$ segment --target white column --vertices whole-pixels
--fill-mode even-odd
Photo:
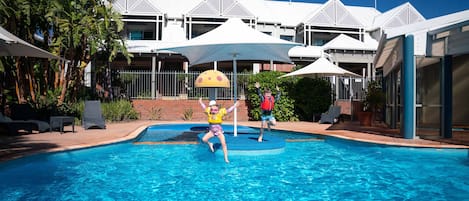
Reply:
[[[183,69],[185,73],[188,73],[188,62],[183,62]]]
[[[184,88],[186,94],[188,94],[188,79],[189,79],[187,75],[188,74],[188,70],[189,66],[188,67],[188,62],[185,62],[183,63],[184,67],[184,71],[186,75],[184,79],[184,86],[185,90]]]
[[[233,79],[234,97],[233,95],[234,103],[236,104],[238,96],[237,98],[237,94],[237,62],[236,58],[237,54],[233,55]],[[234,135],[236,138],[237,134],[237,107],[235,107],[234,110]]]
[[[362,84],[362,88],[365,89],[366,74],[366,68],[362,68],[362,76],[363,80]]]
[[[209,99],[212,100],[216,100],[217,98],[218,89],[216,88],[210,88],[209,91]],[[215,61],[213,62],[214,66],[214,70],[217,70],[217,63],[218,65],[217,61]]]
[[[253,69],[252,67],[253,73],[254,74],[256,74],[260,72],[260,65],[262,64],[257,63],[253,63]]]
[[[367,63],[367,78],[370,79],[371,79],[372,75],[371,77],[371,63]]]
[[[339,98],[339,88],[340,80],[339,76],[335,76],[336,81],[335,90],[335,100],[338,100]],[[334,63],[337,67],[339,64],[339,62],[334,62],[333,60],[333,65]],[[333,105],[335,103],[334,101]]]
[[[156,92],[155,94],[156,90],[156,56],[152,56],[152,63],[151,80],[151,98],[154,99],[156,98]]]

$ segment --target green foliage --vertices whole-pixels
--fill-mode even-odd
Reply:
[[[148,88],[147,90],[143,90],[138,93],[137,98],[151,97],[151,92]]]
[[[258,95],[255,85],[256,82],[259,82],[261,86],[261,93],[264,89],[269,88],[274,96],[276,95],[276,86],[279,86],[281,93],[280,100],[275,101],[275,107],[273,111],[273,114],[278,121],[297,121],[298,117],[295,113],[294,105],[295,101],[290,96],[288,92],[294,84],[295,79],[291,78],[285,78],[279,79],[278,77],[285,73],[273,71],[265,71],[267,72],[262,72],[249,77],[248,82],[247,92],[248,92],[247,98],[247,102],[249,110],[249,115],[252,120],[260,120],[261,113],[260,104],[260,98]]]
[[[150,120],[160,120],[162,117],[162,112],[163,112],[162,108],[156,107],[152,107],[149,112],[150,112]]]
[[[114,101],[102,103],[102,111],[104,118],[105,116],[106,121],[122,121],[133,120],[138,119],[139,114],[134,109],[130,101],[124,100],[116,100],[118,101]]]
[[[120,74],[115,78],[118,79],[118,82],[122,83],[122,86],[126,86],[124,85],[131,83],[133,81],[138,79],[138,75],[134,74],[130,74],[126,73],[127,74]]]
[[[102,113],[106,121],[109,122],[134,120],[138,119],[139,115],[135,109],[133,107],[131,102],[127,100],[116,100],[118,101],[104,102],[101,105]],[[84,101],[77,102],[79,103],[73,105],[72,109],[76,111],[77,111],[77,117],[79,117],[79,119],[82,119],[82,115],[84,110]]]
[[[58,97],[60,96],[61,90],[62,89],[58,88],[54,90],[48,90],[45,96],[41,96],[36,98],[36,102],[34,106],[38,112],[42,119],[47,119],[51,116],[77,116],[79,112],[75,106],[77,104],[69,102],[65,102],[61,104],[57,104],[58,102]]]
[[[260,88],[262,93],[264,89],[270,89],[273,95],[276,96],[276,86],[279,86],[281,93],[280,100],[276,101],[273,113],[277,120],[282,121],[297,121],[300,119],[307,120],[311,120],[314,114],[322,113],[327,110],[331,103],[331,88],[330,83],[326,80],[318,79],[287,77],[281,79],[277,78],[285,73],[270,71],[265,71],[249,77],[248,88],[247,102],[249,110],[249,115],[252,120],[260,120],[261,113],[260,104],[260,100],[254,83],[259,82],[261,86]]]
[[[306,78],[300,78],[293,89],[291,95],[295,100],[295,106],[302,119],[307,120],[312,120],[313,114],[319,114],[323,112],[327,111],[332,102],[331,97],[331,87],[330,83],[326,80],[317,78],[316,79]]]
[[[186,108],[183,113],[183,120],[188,121],[192,120],[193,114],[193,109],[191,108]]]
[[[50,103],[35,98],[39,96],[48,96],[50,92],[60,88],[65,89],[67,93],[60,93],[57,103],[58,107],[67,100],[76,101],[84,97],[79,95],[83,86],[83,77],[85,66],[92,60],[96,58],[96,72],[100,72],[100,68],[110,67],[107,62],[113,61],[120,52],[129,62],[132,55],[127,52],[124,38],[119,34],[123,29],[124,23],[120,14],[113,9],[109,1],[85,0],[71,0],[67,1],[55,0],[20,0],[10,1],[0,0],[0,25],[20,38],[52,53],[68,60],[68,68],[66,72],[61,61],[38,59],[32,57],[11,59],[0,58],[0,70],[13,79],[5,83],[4,89],[16,90],[16,95],[8,97],[14,98],[13,102],[20,102],[29,101],[31,105],[35,105],[41,108],[48,108]],[[36,32],[44,36],[44,42],[33,39]],[[112,80],[108,77],[104,78],[97,73],[97,79]],[[6,63],[6,60],[11,60],[13,64]],[[104,56],[100,61],[97,55]],[[93,88],[88,92],[95,92]]]
[[[370,81],[367,86],[367,90],[365,94],[365,98],[363,102],[363,111],[369,111],[373,112],[384,104],[385,100],[385,95],[381,88],[380,82],[376,81]]]

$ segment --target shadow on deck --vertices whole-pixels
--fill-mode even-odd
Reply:
[[[398,138],[404,138],[401,134],[399,129],[390,129],[384,124],[377,123],[372,126],[368,127],[364,126],[360,126],[358,121],[342,121],[339,123],[331,126],[326,130],[344,130],[353,131],[372,134],[376,135],[380,135]],[[439,142],[449,143],[453,144],[469,146],[469,130],[465,129],[457,129],[453,130],[453,138],[443,138],[439,136],[439,130],[427,130],[429,129],[421,130],[417,129],[417,135],[420,139],[424,139]]]

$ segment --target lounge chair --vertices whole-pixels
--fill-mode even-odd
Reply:
[[[22,131],[26,133],[32,133],[33,129],[37,129],[37,125],[31,122],[20,120],[13,120],[10,118],[0,113],[0,132],[3,134],[14,135],[19,134],[21,130]]]
[[[319,121],[319,123],[328,123],[332,124],[337,123],[340,115],[341,109],[341,107],[339,106],[331,106],[327,112],[321,114],[321,118]]]
[[[29,104],[13,104],[15,105],[11,105],[11,119],[17,121],[15,120],[20,120],[29,122],[35,124],[36,126],[35,130],[42,132],[48,131],[50,127],[48,121],[49,120],[43,120],[39,118],[39,116],[33,109]]]
[[[85,101],[84,110],[82,118],[82,122],[84,129],[95,128],[99,128],[104,129],[106,128],[105,124],[105,120],[102,114],[100,101],[96,100],[91,100],[93,101]]]

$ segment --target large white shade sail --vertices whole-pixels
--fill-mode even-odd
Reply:
[[[188,58],[190,65],[194,65],[216,61],[247,60],[275,61],[289,63],[291,62],[288,52],[292,47],[302,45],[302,44],[292,42],[273,37],[258,31],[250,27],[238,18],[230,18],[225,23],[214,29],[204,34],[192,39],[181,43],[171,47],[158,48],[158,50],[169,50],[183,55]]]
[[[233,61],[233,67],[234,77],[236,78],[237,66],[237,60],[259,60],[268,61],[291,62],[288,52],[292,47],[302,45],[288,41],[273,37],[258,31],[250,27],[238,18],[229,18],[226,22],[214,29],[193,39],[183,42],[176,46],[171,47],[159,48],[158,51],[163,50],[167,50],[179,53],[187,57],[191,66],[194,65],[217,61]],[[237,100],[237,78],[233,80],[233,86],[234,90],[233,97],[235,103]],[[234,135],[237,136],[237,110],[235,107],[234,114]]]

